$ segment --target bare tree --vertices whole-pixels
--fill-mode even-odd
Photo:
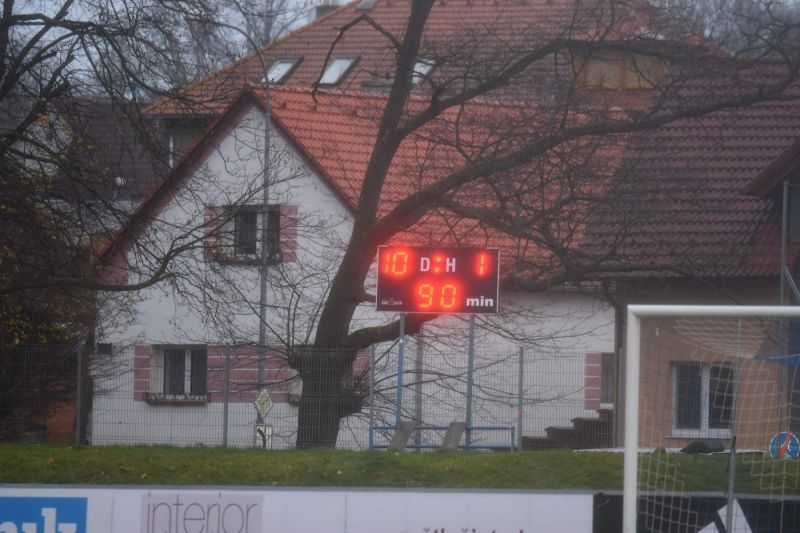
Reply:
[[[298,356],[295,365],[304,381],[297,446],[333,446],[339,419],[353,412],[348,376],[356,350],[398,336],[398,322],[351,330],[355,310],[365,301],[365,284],[378,246],[400,232],[414,230],[439,213],[446,212],[456,229],[460,220],[479,221],[483,227],[517,238],[523,249],[511,262],[509,279],[519,288],[532,290],[566,282],[581,282],[604,270],[643,268],[620,260],[618,246],[636,215],[622,219],[617,238],[589,254],[579,246],[591,209],[616,201],[607,194],[628,136],[679,120],[690,119],[725,109],[743,108],[763,101],[794,98],[800,55],[797,24],[769,12],[748,30],[749,39],[737,38],[737,47],[725,50],[694,32],[703,22],[686,25],[685,13],[671,14],[644,4],[610,1],[571,4],[552,11],[551,18],[536,27],[518,28],[513,39],[498,39],[496,26],[454,32],[441,41],[424,31],[433,2],[413,2],[403,35],[379,28],[396,53],[397,62],[356,207],[352,234],[320,316],[314,346]],[[429,159],[419,173],[427,178],[386,206],[385,185],[404,143],[421,140],[453,153],[444,167]],[[430,80],[426,97],[412,95],[415,62],[420,57],[433,58],[442,73]],[[413,333],[428,317],[410,316],[406,326]],[[358,24],[379,25],[365,13],[341,31]],[[549,95],[538,90],[544,79],[558,88]],[[486,101],[493,98],[514,104],[494,107]],[[350,348],[350,354],[327,352],[334,348]],[[324,381],[319,374],[323,370],[330,376]]]
[[[129,280],[107,275],[109,266],[101,254],[112,237],[130,222],[135,206],[170,173],[170,154],[159,123],[142,112],[154,96],[171,97],[173,90],[238,58],[248,47],[240,36],[218,22],[244,20],[244,14],[217,0],[189,0],[165,3],[130,0],[79,0],[18,2],[5,0],[0,15],[0,345],[4,385],[3,416],[17,416],[7,400],[23,390],[43,392],[49,382],[54,386],[65,375],[58,358],[74,359],[75,346],[93,343],[97,328],[118,328],[129,322],[136,289],[185,275],[186,261],[177,259],[185,252],[202,248],[206,237],[202,222],[178,236],[156,257],[153,243],[142,238],[132,247],[143,268],[128,271]],[[272,23],[282,28],[297,16],[283,1],[279,13],[262,4]],[[37,355],[25,373],[15,363],[16,354],[34,350]],[[105,312],[98,323],[97,305]],[[98,304],[97,290],[113,291],[103,293]]]
[[[256,13],[243,12],[215,0],[191,0],[155,4],[137,1],[69,0],[58,2],[24,2],[4,1],[0,37],[0,166],[2,173],[0,212],[4,222],[0,250],[0,292],[6,300],[31,298],[32,291],[105,289],[131,291],[170,277],[169,262],[182,252],[202,245],[202,227],[198,239],[186,234],[159,258],[147,253],[148,243],[139,243],[149,271],[141,270],[136,285],[117,283],[98,276],[103,264],[96,255],[110,236],[127,224],[134,206],[170,172],[170,154],[158,122],[141,112],[154,96],[171,97],[175,89],[230,62],[249,48],[240,33],[230,31],[231,24]],[[257,7],[280,29],[293,21],[302,6],[271,2]]]
[[[352,28],[362,23],[377,29],[397,57],[384,107],[375,111],[376,133],[344,254],[331,279],[312,272],[307,279],[323,292],[322,300],[304,312],[303,335],[280,335],[292,344],[313,334],[312,347],[295,349],[288,358],[304,382],[297,446],[334,446],[341,418],[359,410],[364,400],[351,369],[359,349],[397,337],[398,321],[371,327],[355,327],[356,309],[370,300],[369,270],[378,246],[404,231],[424,231],[428,220],[448,229],[433,238],[469,244],[505,235],[520,251],[507,261],[509,287],[532,291],[564,282],[580,284],[598,272],[639,268],[619,256],[626,231],[642,213],[624,213],[617,232],[598,250],[579,247],[593,209],[615,209],[619,200],[608,193],[621,170],[624,147],[631,136],[675,121],[792,97],[800,60],[798,25],[777,9],[762,9],[756,18],[749,12],[731,11],[731,20],[747,20],[747,24],[720,26],[723,33],[705,32],[706,22],[691,9],[657,9],[645,3],[610,0],[556,4],[535,24],[503,28],[514,21],[503,18],[438,34],[426,27],[434,1],[411,1],[408,21],[400,32],[383,27],[366,12],[343,27],[331,48]],[[172,88],[215,64],[195,57],[182,68],[180,62],[191,55],[186,37],[201,37],[210,56],[230,34],[211,39],[214,18],[226,16],[219,6],[194,0],[171,3],[152,11],[136,0],[69,1],[38,11],[15,12],[15,2],[6,0],[0,30],[0,99],[8,118],[0,135],[0,169],[6,191],[27,192],[32,211],[45,214],[41,242],[62,242],[70,260],[52,262],[40,249],[21,269],[27,250],[7,235],[0,251],[3,266],[0,293],[24,295],[43,289],[103,289],[133,291],[162,282],[172,283],[198,305],[219,287],[235,290],[220,271],[203,281],[192,277],[198,254],[209,237],[205,220],[172,234],[169,243],[155,243],[142,236],[127,241],[133,261],[128,284],[98,279],[98,264],[86,259],[88,236],[121,224],[133,233],[138,225],[151,222],[146,211],[131,221],[127,211],[101,193],[89,174],[63,157],[76,142],[50,111],[59,98],[77,93],[101,94],[117,105],[146,147],[161,144],[137,109],[152,95],[180,96]],[[390,201],[385,189],[404,145],[425,146],[416,166],[405,169],[417,180]],[[94,202],[81,201],[82,210],[62,198],[50,199],[48,181],[62,172]],[[274,286],[292,302],[299,302],[296,278]],[[261,189],[254,183],[242,197],[228,199],[225,205],[243,205]],[[436,64],[433,76],[413,72],[419,58]],[[412,334],[430,317],[413,317],[405,325]],[[216,228],[223,228],[233,211],[221,211]],[[243,313],[252,303],[234,298],[229,299]],[[238,315],[211,309],[210,320]],[[233,340],[246,336],[220,321]]]

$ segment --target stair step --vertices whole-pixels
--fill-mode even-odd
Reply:
[[[545,430],[547,437],[552,439],[560,446],[572,448],[576,444],[580,437],[579,432],[573,427],[551,427],[553,426],[545,428]]]
[[[534,450],[553,449],[559,447],[555,441],[547,437],[522,437],[522,450]]]

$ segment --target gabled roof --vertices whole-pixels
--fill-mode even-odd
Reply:
[[[229,108],[226,112],[213,121],[203,133],[175,164],[168,176],[151,190],[129,218],[127,222],[97,255],[107,262],[113,259],[113,255],[125,250],[156,217],[173,195],[199,167],[210,153],[235,126],[248,110],[259,104],[249,91],[242,94]]]
[[[717,112],[701,118],[683,120],[633,136],[629,143],[613,194],[617,195],[615,210],[602,210],[597,213],[587,233],[586,246],[601,249],[613,240],[624,220],[623,213],[629,218],[628,235],[620,249],[620,262],[643,266],[629,275],[667,274],[712,277],[756,277],[777,275],[780,267],[780,209],[771,197],[750,195],[760,176],[770,176],[775,164],[781,165],[800,140],[800,100],[763,103],[743,109]]]
[[[357,204],[363,180],[376,138],[378,122],[386,102],[386,95],[359,93],[319,92],[313,95],[307,90],[278,89],[272,91],[272,114],[275,121],[305,156],[346,200],[351,207]],[[467,159],[490,146],[501,151],[509,149],[518,139],[497,134],[489,125],[513,123],[515,118],[528,117],[521,107],[505,103],[471,103],[467,109],[453,109],[402,142],[389,168],[379,205],[379,214],[385,214],[402,200],[450,172],[468,165]],[[613,175],[621,154],[619,137],[609,136],[584,152],[574,145],[552,161],[538,161],[529,167],[514,168],[503,187],[510,188],[535,178],[545,191],[537,193],[549,198],[569,201],[550,223],[554,238],[560,238],[566,247],[577,247],[583,236],[582,207],[574,198],[591,194],[600,194]],[[422,245],[491,246],[500,247],[505,266],[550,273],[561,268],[550,251],[535,239],[521,238],[488,226],[472,218],[458,215],[446,208],[441,207],[431,211],[409,229],[392,237],[391,242]],[[557,178],[557,170],[564,160],[577,158],[579,154],[593,161],[592,177],[572,177],[575,189],[566,195],[559,189],[564,183]],[[479,208],[499,210],[494,192],[479,180],[459,190],[454,196],[463,203]],[[528,129],[527,135],[535,135],[536,122],[521,121],[513,127]],[[452,145],[455,119],[459,121],[459,150]],[[412,99],[408,107],[422,106],[425,101]],[[516,128],[513,133],[523,136],[527,133]],[[544,172],[537,163],[541,163],[550,170]],[[476,150],[474,154],[469,153],[471,145]]]
[[[380,115],[386,103],[386,95],[321,91],[313,94],[307,89],[276,88],[271,90],[271,113],[273,121],[307,161],[351,209],[357,204],[363,179],[376,137]],[[456,150],[445,138],[437,137],[442,126],[458,118],[463,150],[469,150],[471,139],[484,150],[484,139],[496,135],[494,130],[486,130],[484,119],[491,117],[495,123],[511,123],[506,119],[521,111],[511,104],[485,102],[472,104],[466,109],[454,109],[404,141],[392,162],[379,204],[379,212],[385,213],[410,194],[453,170],[465,165],[467,152]],[[556,268],[552,260],[535,244],[488,227],[476,221],[440,208],[432,211],[409,230],[394,237],[392,242],[412,242],[416,244],[501,247],[505,262],[537,259],[541,270]],[[209,148],[219,142],[221,134],[232,127],[245,110],[264,103],[263,89],[254,89],[244,93],[231,108],[218,119],[177,165],[171,176],[143,203],[126,232],[120,234],[117,244],[144,228],[175,190],[202,161]],[[458,195],[479,207],[494,207],[491,192],[477,184],[459,191]],[[595,155],[596,160],[604,160],[609,165],[604,170],[607,176],[612,175],[620,152],[608,150],[612,157]],[[508,180],[524,180],[523,173],[517,168]],[[422,106],[425,101],[412,99],[408,107]],[[570,235],[576,245],[580,241],[581,231]],[[535,124],[522,123],[517,128],[535,128]],[[502,150],[505,140],[497,140],[497,147]],[[567,217],[569,207],[562,212]]]
[[[797,141],[788,147],[750,182],[744,192],[758,196],[766,196],[773,192],[778,186],[794,172],[800,169],[800,136]]]
[[[607,263],[609,277],[666,275],[756,277],[777,275],[779,267],[779,212],[772,199],[748,195],[748,186],[800,140],[800,100],[769,102],[738,110],[721,111],[699,118],[678,121],[651,131],[637,133],[600,147],[587,159],[599,183],[592,193],[605,194],[607,202],[592,210],[588,222],[570,220],[579,212],[559,211],[553,227],[563,224],[572,233],[566,241],[570,248],[586,253],[587,258],[600,257],[614,247],[614,255]],[[271,91],[273,120],[309,162],[350,207],[356,205],[386,96],[379,94],[353,93],[276,88]],[[463,245],[495,245],[505,250],[503,255],[545,271],[559,268],[557,261],[534,241],[517,238],[443,209],[434,209],[407,232],[396,236],[394,242]],[[405,140],[392,163],[379,208],[384,213],[412,191],[464,164],[464,155],[446,144],[431,142],[436,123]],[[164,188],[180,183],[179,173],[186,172],[223,124],[232,124],[239,106],[263,102],[263,89],[255,89],[241,97],[182,161]],[[479,185],[457,193],[480,207],[492,207],[493,195]],[[512,104],[476,103],[470,113],[507,113],[509,118],[519,111]],[[512,179],[524,182],[525,173],[518,168]],[[557,162],[544,163],[558,171]],[[480,126],[471,133],[481,136]],[[409,107],[418,105],[412,97]]]
[[[52,108],[68,129],[69,145],[65,151],[66,161],[54,182],[54,192],[68,201],[99,201],[108,202],[118,200],[139,201],[157,185],[167,170],[166,156],[154,125],[123,104],[100,98],[65,97],[54,101]]]
[[[165,115],[190,113],[214,115],[224,110],[246,87],[261,83],[264,77],[264,69],[277,60],[294,58],[300,61],[283,82],[283,86],[310,87],[321,75],[327,54],[343,28],[348,27],[336,43],[330,58],[342,57],[357,58],[356,64],[336,88],[340,90],[361,90],[363,84],[370,82],[382,83],[393,77],[396,64],[396,53],[384,35],[365,20],[350,26],[359,17],[368,16],[386,31],[401,39],[410,12],[411,0],[377,0],[367,9],[359,8],[363,3],[357,0],[339,8],[265,47],[261,52],[267,65],[262,65],[259,55],[254,53],[179,91],[179,99],[163,99],[152,105],[149,112]],[[569,36],[613,40],[616,35],[640,36],[645,40],[657,40],[661,37],[647,28],[653,9],[646,1],[635,0],[612,8],[606,0],[597,0],[599,8],[591,2],[577,3],[573,0],[448,0],[435,2],[427,20],[420,57],[444,55],[452,65],[437,65],[430,74],[435,78],[457,73],[480,64],[482,52],[487,60],[497,56],[498,49],[509,55],[515,46],[530,47],[559,33],[569,31]],[[616,22],[616,31],[601,31],[612,12]],[[458,57],[465,49],[464,42],[475,48],[466,59]],[[576,6],[580,6],[582,15],[575,16]]]

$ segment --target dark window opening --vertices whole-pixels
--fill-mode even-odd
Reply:
[[[243,209],[237,211],[234,217],[234,255],[256,255],[258,247],[258,212],[253,209]]]
[[[165,349],[164,352],[163,392],[167,394],[184,394],[185,366],[185,357],[183,349]]]

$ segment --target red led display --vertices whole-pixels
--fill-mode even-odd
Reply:
[[[487,248],[380,246],[378,252],[377,310],[382,311],[429,313],[495,313],[498,305],[499,254],[497,249]]]

